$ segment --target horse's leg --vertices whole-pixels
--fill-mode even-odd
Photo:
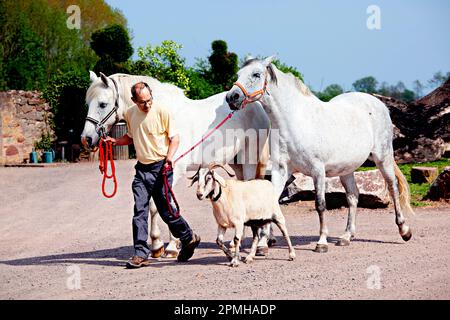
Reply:
[[[271,181],[274,186],[275,192],[278,199],[283,191],[287,180],[289,176],[288,172],[287,165],[282,163],[277,163],[275,160],[272,165]],[[261,236],[259,241],[256,256],[264,256],[268,251],[268,245],[272,246],[276,241],[275,237],[273,235],[273,231],[270,223],[261,228],[261,232],[269,237],[270,240],[266,241],[266,237]]]
[[[328,229],[325,222],[326,203],[325,196],[325,171],[323,168],[320,170],[316,170],[313,177],[316,195],[315,205],[319,216],[320,226],[320,237],[315,249],[314,252],[320,253],[324,253],[328,251],[328,245],[327,241]]]
[[[394,203],[395,212],[396,218],[396,223],[399,229],[399,232],[403,240],[407,241],[411,238],[412,234],[410,227],[406,223],[402,210],[399,195],[398,181],[396,177],[395,168],[396,165],[393,156],[388,156],[383,159],[379,159],[374,154],[373,158],[377,166],[381,172],[388,186],[389,191]],[[400,172],[400,175],[404,178]],[[405,180],[403,183],[407,183]]]
[[[157,258],[161,257],[164,252],[164,243],[161,239],[161,232],[158,224],[159,216],[156,206],[152,198],[150,201],[150,206],[151,224],[150,228],[151,246],[151,255],[153,258]]]
[[[355,180],[353,173],[344,176],[340,176],[341,182],[346,192],[346,196],[349,207],[348,212],[348,219],[346,228],[345,233],[341,235],[336,245],[341,246],[346,246],[350,245],[350,241],[354,238],[356,230],[356,216],[357,208],[359,193]]]

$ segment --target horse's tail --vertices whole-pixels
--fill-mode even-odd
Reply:
[[[269,145],[269,137],[267,136],[263,146],[262,147],[261,151],[259,153],[258,161],[256,170],[256,174],[255,178],[258,179],[264,179],[266,174],[266,169],[270,154]]]
[[[394,165],[395,175],[397,179],[398,183],[400,206],[403,212],[403,213],[408,214],[414,215],[415,214],[410,204],[410,191],[408,183],[405,177],[401,171],[396,163],[394,161]]]

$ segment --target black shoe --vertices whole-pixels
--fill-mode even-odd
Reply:
[[[201,240],[200,236],[194,234],[192,239],[188,244],[184,245],[182,245],[182,247],[177,258],[178,262],[185,262],[189,260],[193,255],[195,249],[199,244]]]
[[[130,258],[126,264],[126,268],[130,269],[139,268],[146,266],[147,266],[151,263],[150,262],[148,259],[138,256],[132,256],[134,257]]]

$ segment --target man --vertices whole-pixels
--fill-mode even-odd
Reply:
[[[179,145],[179,136],[174,125],[170,112],[163,106],[153,102],[152,92],[147,83],[139,82],[131,88],[132,100],[135,104],[126,111],[124,117],[127,123],[128,132],[123,137],[116,139],[109,137],[105,140],[112,142],[116,146],[134,144],[138,161],[135,167],[136,172],[132,186],[135,204],[133,222],[132,220],[133,232],[134,255],[127,263],[127,268],[139,268],[150,264],[148,257],[150,249],[147,243],[148,237],[148,224],[149,202],[152,196],[163,221],[168,224],[170,232],[181,241],[181,249],[177,258],[179,262],[184,262],[191,258],[195,249],[200,244],[200,237],[193,232],[183,217],[177,217],[177,212],[172,200],[169,201],[174,215],[170,213],[164,187],[162,171],[165,166],[171,166],[173,157]],[[168,182],[172,184],[172,174],[168,174]]]

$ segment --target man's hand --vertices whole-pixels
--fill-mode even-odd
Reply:
[[[164,166],[166,168],[172,167],[172,159],[170,158],[166,158]]]
[[[111,145],[116,145],[117,142],[116,139],[109,136],[105,139],[104,138],[105,142],[110,142],[113,144]]]

